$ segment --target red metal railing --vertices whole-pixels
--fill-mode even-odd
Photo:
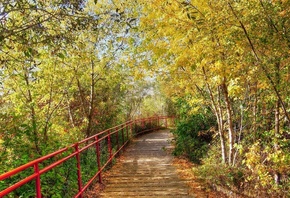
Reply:
[[[139,134],[150,131],[159,129],[162,127],[167,127],[168,123],[168,119],[173,119],[173,117],[161,116],[157,116],[155,117],[145,118],[127,122],[118,126],[108,129],[74,144],[68,147],[64,148],[40,158],[37,159],[1,175],[0,176],[0,182],[16,175],[30,168],[33,168],[33,174],[29,175],[10,186],[0,192],[0,197],[7,195],[22,186],[32,181],[35,181],[35,193],[37,198],[43,198],[41,186],[41,175],[55,168],[71,159],[75,158],[75,164],[76,168],[78,192],[74,197],[82,197],[83,193],[92,183],[97,177],[99,183],[102,183],[102,173],[105,169],[112,161],[115,156],[122,150],[132,137]],[[89,149],[94,149],[94,151],[96,161],[95,166],[97,166],[97,172],[87,181],[83,185],[82,174],[81,154],[83,154]],[[55,158],[56,160],[47,165],[43,165],[44,162],[48,163],[47,161]],[[102,156],[106,158],[103,163],[101,160]],[[107,156],[103,156],[105,152]],[[104,151],[105,148],[108,151]]]

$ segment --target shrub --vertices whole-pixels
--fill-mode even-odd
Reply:
[[[210,143],[212,139],[212,135],[210,131],[210,127],[214,124],[213,118],[206,115],[201,114],[197,114],[187,117],[189,118],[182,119],[177,122],[177,128],[173,132],[175,136],[175,142],[176,144],[174,152],[175,155],[184,155],[188,157],[192,161],[196,163],[200,163],[201,158],[207,153],[209,147],[209,143]]]

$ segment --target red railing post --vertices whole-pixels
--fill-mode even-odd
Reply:
[[[102,174],[100,170],[101,170],[101,166],[100,155],[100,148],[98,140],[98,136],[95,137],[96,145],[96,153],[97,159],[98,171],[100,171],[99,174],[98,178],[99,176],[99,183],[102,183]]]
[[[34,171],[37,175],[36,179],[34,180],[36,180],[35,184],[36,190],[36,196],[37,198],[41,198],[42,197],[41,194],[41,183],[40,178],[39,167],[38,163],[35,163],[34,166]]]
[[[123,146],[125,141],[124,136],[124,126],[122,126],[122,144]]]
[[[136,123],[135,119],[131,124],[130,128],[131,126],[131,132],[133,138],[135,135]]]
[[[108,147],[109,157],[109,161],[113,160],[112,159],[112,151],[111,143],[111,139],[110,135],[111,137],[110,133],[110,129],[108,132]]]
[[[81,172],[80,157],[79,146],[77,142],[75,145],[74,144],[76,154],[77,166],[77,171],[78,183],[78,187],[80,193],[82,191],[82,187]],[[81,198],[82,196],[83,195],[78,196]]]
[[[135,119],[134,122],[133,122],[131,127],[132,133],[132,135],[135,135],[136,134],[136,130],[137,122]]]
[[[155,125],[156,123],[156,128],[159,129],[158,120],[158,116],[156,116]]]
[[[156,116],[155,120],[156,128],[159,129],[158,116]]]
[[[168,126],[167,122],[167,118],[165,118],[165,128],[169,127]]]
[[[120,147],[119,144],[119,139],[118,135],[119,131],[118,127],[116,127],[116,139],[117,149],[118,151]],[[122,126],[121,125],[121,127],[122,127]]]
[[[126,127],[127,140],[129,140],[129,128],[127,124]]]

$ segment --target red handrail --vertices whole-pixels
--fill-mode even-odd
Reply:
[[[18,188],[31,181],[35,179],[35,189],[37,198],[42,198],[41,189],[41,180],[40,176],[50,170],[56,167],[70,159],[75,157],[76,161],[78,184],[78,193],[74,196],[81,198],[83,193],[98,176],[98,182],[102,183],[102,172],[106,167],[107,165],[111,163],[114,157],[121,151],[134,135],[137,135],[146,132],[159,129],[163,126],[167,128],[168,123],[166,119],[172,119],[175,117],[161,116],[156,116],[147,118],[137,119],[133,121],[129,121],[120,125],[105,130],[97,134],[87,138],[68,147],[59,150],[45,156],[41,157],[26,164],[16,168],[10,171],[0,175],[0,182],[15,175],[29,168],[34,167],[34,173],[21,180],[5,189],[0,192],[0,197],[7,195]],[[84,186],[82,182],[81,167],[80,156],[82,152],[90,148],[95,146],[98,171],[95,174]],[[107,140],[107,145],[108,149],[109,157],[102,167],[101,162],[101,153],[100,142],[103,140]],[[39,165],[43,162],[58,155],[63,154],[70,149],[74,149],[74,151],[66,156],[40,169]],[[117,147],[116,151],[113,152],[111,138],[115,135]],[[121,146],[118,137],[121,132],[122,142],[121,140],[122,145]],[[141,126],[141,130],[137,132],[137,126]],[[148,129],[146,128],[146,124],[150,124]],[[127,136],[126,142],[125,140],[125,136]]]

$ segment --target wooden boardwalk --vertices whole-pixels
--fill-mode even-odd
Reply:
[[[182,197],[186,198],[189,197],[195,197],[189,194],[189,189],[185,181],[179,178],[175,168],[172,164],[173,158],[168,150],[171,148],[171,143],[172,137],[169,130],[162,130],[143,135],[137,138],[131,143],[122,156],[121,160],[110,170],[110,174],[106,179],[106,186],[104,190],[101,194],[101,197],[107,198],[108,197],[153,197],[173,197],[177,198]]]

